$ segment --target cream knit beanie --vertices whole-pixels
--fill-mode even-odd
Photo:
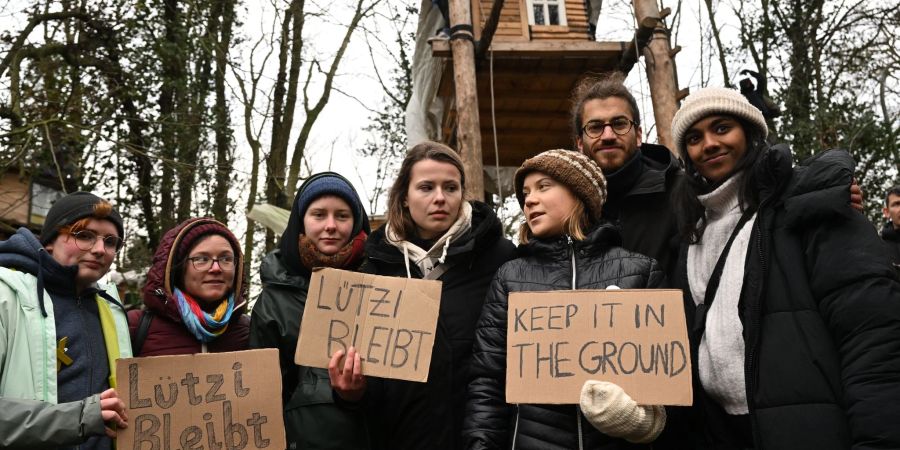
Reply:
[[[686,97],[681,107],[676,113],[672,122],[672,137],[678,151],[681,152],[684,147],[683,139],[686,132],[694,123],[712,114],[725,114],[741,118],[757,128],[764,139],[768,131],[765,119],[760,110],[750,104],[744,96],[737,91],[730,89],[714,87],[700,89]]]
[[[591,219],[596,222],[600,219],[607,194],[606,181],[599,166],[592,160],[579,152],[568,150],[557,149],[546,151],[526,160],[516,172],[515,177],[515,191],[520,207],[524,207],[525,198],[523,192],[524,179],[529,173],[537,171],[546,174],[567,187],[583,202]]]

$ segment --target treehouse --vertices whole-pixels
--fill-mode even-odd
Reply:
[[[570,93],[578,81],[586,75],[618,71],[627,74],[634,66],[642,52],[646,55],[660,45],[647,69],[657,122],[669,124],[676,109],[677,95],[672,57],[676,51],[669,50],[667,31],[662,20],[669,8],[659,12],[655,0],[634,0],[639,25],[634,39],[624,42],[599,42],[594,40],[593,25],[600,14],[598,0],[449,0],[449,21],[440,11],[440,0],[423,2],[413,65],[413,92],[407,111],[407,129],[410,145],[425,139],[441,141],[458,150],[463,158],[475,198],[484,190],[495,193],[496,180],[484,182],[481,174],[493,178],[495,164],[506,168],[507,176],[527,158],[549,148],[573,148],[570,118]],[[449,25],[449,39],[433,37],[436,32]],[[667,126],[658,128],[661,143],[669,138]]]
[[[0,240],[4,240],[16,232],[19,227],[26,227],[34,231],[39,231],[46,214],[53,202],[64,194],[55,187],[49,187],[48,183],[42,184],[21,173],[17,170],[10,168],[0,174]]]

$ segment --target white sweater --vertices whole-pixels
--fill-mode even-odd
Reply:
[[[744,278],[745,264],[751,231],[756,218],[755,213],[741,229],[735,239],[726,260],[712,306],[707,313],[705,332],[698,350],[698,369],[703,389],[728,413],[734,415],[749,413],[746,395],[744,362],[745,348],[738,306]],[[708,283],[719,257],[738,222],[742,214],[739,203],[738,194],[741,177],[735,176],[725,182],[713,192],[697,197],[706,209],[707,226],[700,242],[689,247],[687,258],[687,272],[689,285],[695,304],[703,303]]]

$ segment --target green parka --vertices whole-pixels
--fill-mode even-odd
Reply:
[[[275,250],[264,258],[261,268],[262,294],[252,309],[250,339],[250,348],[277,348],[279,352],[283,386],[284,417],[288,447],[296,450],[317,449],[368,449],[368,435],[361,412],[344,409],[334,404],[327,370],[295,365],[294,358],[302,317],[306,302],[310,275],[300,276],[289,273],[282,259],[280,250]]]
[[[94,395],[83,400],[57,404],[57,340],[53,308],[47,308],[44,316],[38,303],[37,278],[32,275],[0,267],[0,449],[39,449],[75,445],[92,435],[103,435],[105,426],[101,418],[99,395]],[[110,385],[115,387],[115,358],[126,358],[131,356],[131,345],[124,311],[101,296],[96,296],[110,364]],[[104,292],[113,298],[118,298],[114,287],[108,287]],[[49,300],[50,294],[45,291],[43,296]]]

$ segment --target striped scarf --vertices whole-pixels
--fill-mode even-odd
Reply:
[[[199,340],[204,343],[210,342],[223,334],[226,330],[234,308],[234,294],[229,295],[226,300],[223,300],[212,315],[203,311],[196,301],[188,294],[177,288],[174,291],[177,306],[181,315],[183,322],[188,330]]]

